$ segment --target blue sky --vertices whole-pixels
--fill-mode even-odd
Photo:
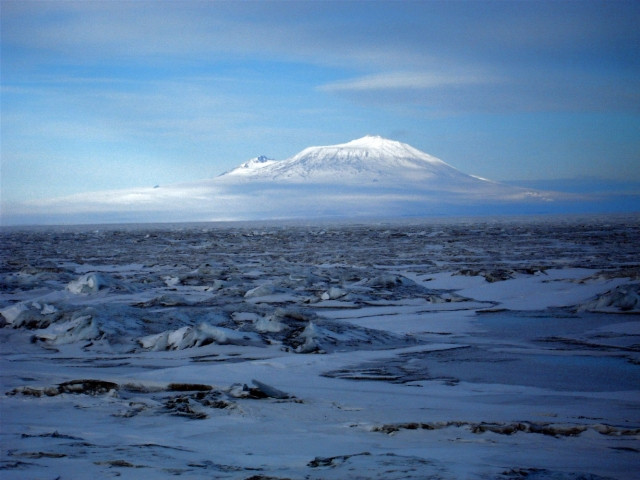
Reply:
[[[530,180],[588,176],[640,182],[640,1],[508,2],[491,1],[349,2],[90,1],[1,1],[2,202],[12,203],[98,190],[173,183],[213,177],[259,154],[282,160],[309,146],[342,143],[371,133],[406,142],[466,172],[497,180]]]

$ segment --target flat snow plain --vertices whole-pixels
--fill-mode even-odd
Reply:
[[[0,231],[2,258],[0,274],[0,406],[1,478],[53,478],[392,479],[636,479],[640,458],[640,217],[613,217],[445,220],[404,222],[138,225],[7,229]]]

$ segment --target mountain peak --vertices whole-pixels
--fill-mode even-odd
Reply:
[[[368,135],[346,143],[327,146],[309,147],[293,157],[288,161],[319,164],[334,165],[336,169],[340,166],[350,167],[356,163],[361,164],[359,170],[371,170],[382,171],[393,170],[397,172],[406,169],[444,167],[454,169],[441,160],[404,143],[379,136]]]
[[[239,175],[245,175],[245,176],[253,174],[257,170],[263,168],[276,162],[276,160],[270,158],[264,155],[260,155],[241,164],[233,170],[225,172],[221,176],[232,174]]]
[[[390,149],[407,148],[405,147],[413,148],[408,145],[398,141],[389,139],[378,135],[366,135],[360,138],[352,140],[346,143],[322,147],[311,147],[314,148],[325,148],[340,147],[347,148],[378,149]]]
[[[367,147],[374,148],[379,147],[386,144],[399,144],[400,142],[388,139],[378,135],[366,135],[358,139],[353,140],[342,145],[348,146],[359,147]]]

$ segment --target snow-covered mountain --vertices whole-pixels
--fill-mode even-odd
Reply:
[[[377,136],[366,136],[349,142],[335,145],[310,147],[285,160],[277,161],[261,156],[244,163],[216,179],[220,184],[233,185],[267,183],[273,185],[304,185],[308,187],[322,185],[328,188],[370,187],[373,195],[392,189],[407,194],[410,190],[414,196],[424,196],[426,201],[435,192],[473,197],[474,201],[490,200],[551,199],[551,194],[502,184],[464,173],[441,160],[407,144]]]
[[[36,219],[35,223],[127,221],[192,221],[340,217],[380,217],[448,215],[482,215],[558,212],[560,194],[507,185],[463,173],[439,159],[406,144],[376,136],[366,136],[343,144],[307,148],[287,159],[278,161],[264,156],[256,157],[217,177],[196,182],[144,188],[95,192],[31,203],[14,214]]]
[[[263,156],[251,160],[221,176],[230,181],[240,177],[254,181],[333,183],[365,184],[375,182],[405,183],[440,182],[445,179],[449,182],[461,182],[478,181],[478,179],[465,174],[442,161],[409,145],[377,136],[367,136],[342,144],[327,146],[309,147],[290,158],[282,161],[272,161]]]

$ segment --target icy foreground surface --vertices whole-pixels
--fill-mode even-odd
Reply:
[[[315,479],[371,478],[636,479],[640,447],[640,218],[613,218],[346,224],[206,224],[8,229],[0,231],[1,449],[0,477],[4,479],[45,478],[144,478]]]

